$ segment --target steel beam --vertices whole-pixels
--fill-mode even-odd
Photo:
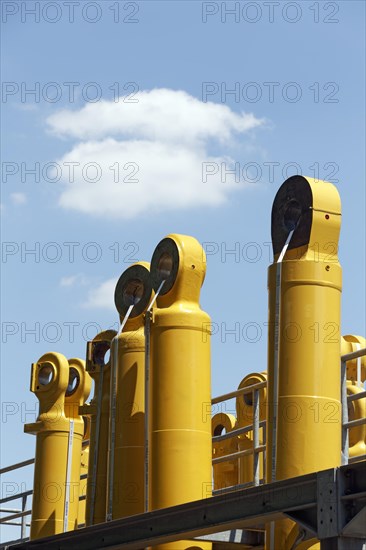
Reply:
[[[13,546],[11,550],[88,550],[106,548],[120,548],[126,550],[135,550],[181,539],[183,535],[185,539],[222,531],[240,528],[247,526],[263,528],[265,522],[281,517],[282,513],[316,506],[317,486],[317,474],[309,474],[296,479],[291,479],[216,496],[198,501],[97,525],[51,537],[44,538]]]
[[[332,537],[334,538],[324,539],[321,543],[321,550],[366,550],[366,546],[365,539],[358,539],[346,537]]]
[[[14,545],[8,550],[90,550],[106,548],[112,549],[134,550],[182,539],[191,539],[235,529],[263,529],[266,522],[286,517],[291,517],[308,526],[322,542],[322,550],[340,550],[354,548],[360,550],[366,539],[350,538],[359,536],[360,522],[364,512],[356,519],[365,504],[366,494],[366,474],[365,463],[358,463],[246,489],[241,489],[193,502],[92,526],[76,531],[72,531],[55,536]],[[357,536],[351,530],[348,537],[342,537],[354,517],[357,524]]]

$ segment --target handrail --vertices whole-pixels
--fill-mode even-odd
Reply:
[[[32,488],[31,490],[26,491],[12,495],[8,497],[3,497],[5,498],[0,499],[0,504],[14,500],[24,497],[30,496],[33,492]]]
[[[10,471],[24,467],[29,465],[34,464],[35,460],[34,458],[32,459],[30,459],[14,464],[1,469],[0,470],[0,474],[3,474]]]
[[[0,524],[4,523],[7,521],[11,521],[14,519],[23,517],[31,514],[31,509],[27,510],[26,510],[1,518],[0,519]]]
[[[365,424],[366,424],[366,418],[359,418],[361,419],[357,419],[350,421],[349,421],[343,424],[343,426],[349,429],[355,427]]]
[[[245,449],[247,450],[240,451],[219,457],[213,459],[212,462],[214,464],[220,463],[234,459],[240,458],[240,457],[244,456],[248,456],[253,454],[253,449]],[[266,447],[265,445],[258,445],[255,449],[254,453],[257,453],[265,451]]]
[[[239,396],[243,394],[247,394],[252,392],[256,389],[260,389],[266,387],[268,382],[264,381],[245,387],[241,388],[232,392],[227,393],[212,399],[211,404],[213,405]]]
[[[352,457],[350,460],[349,453],[349,429],[366,424],[366,418],[362,418],[350,421],[348,415],[348,403],[365,397],[366,393],[365,391],[349,396],[347,394],[347,362],[360,357],[366,355],[366,348],[363,348],[341,356],[341,392],[342,414],[342,438],[341,461],[342,465],[346,465],[350,462],[355,462],[354,459],[363,460],[359,457]]]
[[[250,424],[250,425],[240,428],[231,431],[222,435],[212,437],[213,442],[218,442],[233,438],[234,437],[253,431],[253,424]],[[259,422],[259,427],[265,427],[266,423],[266,421],[264,420]]]
[[[366,355],[366,348],[363,348],[341,356],[341,361],[343,362],[347,362],[350,360]]]
[[[263,443],[266,439],[266,420],[260,421],[259,408],[260,394],[259,390],[267,386],[267,381],[262,381],[222,395],[212,399],[212,405],[243,395],[252,393],[253,413],[253,423],[246,426],[232,430],[222,435],[214,436],[212,438],[213,443],[216,443],[238,437],[249,432],[253,432],[252,444],[251,448],[212,458],[213,465],[234,460],[239,460],[239,458],[253,455],[253,480],[248,483],[248,486],[258,486],[265,480],[260,478],[259,469],[259,454],[263,452],[263,464],[265,464],[266,454],[266,444],[260,444],[259,437],[259,430],[263,428]],[[235,490],[237,486],[235,484],[231,490]],[[212,493],[216,494],[216,490]]]
[[[347,397],[348,401],[350,402],[361,399],[366,397],[366,391],[364,391],[356,394],[352,394]]]

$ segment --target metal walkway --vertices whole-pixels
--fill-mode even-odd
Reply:
[[[300,524],[304,531],[305,538],[318,538],[321,542],[321,550],[364,550],[366,546],[366,469],[365,462],[360,462],[299,477],[251,488],[240,489],[198,501],[85,528],[78,531],[73,531],[50,537],[9,546],[10,550],[89,550],[107,548],[111,549],[136,550],[181,539],[208,538],[219,543],[223,532],[237,529],[246,531],[247,535],[256,530],[263,530],[265,523],[285,517],[289,517]],[[258,548],[262,546],[262,540],[259,536],[257,542],[249,547]],[[238,542],[238,546],[247,547],[244,536],[244,542]],[[206,537],[215,533],[221,533],[221,535]]]

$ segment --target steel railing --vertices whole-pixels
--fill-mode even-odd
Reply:
[[[266,428],[267,424],[265,420],[260,421],[259,411],[260,407],[260,390],[267,387],[267,380],[222,395],[212,399],[211,404],[215,405],[243,395],[252,394],[253,412],[253,423],[212,438],[214,443],[234,438],[253,431],[252,448],[231,453],[212,459],[213,465],[229,461],[238,460],[245,456],[253,456],[253,479],[249,482],[214,490],[212,494],[220,494],[252,486],[257,486],[265,482],[260,476],[260,470],[259,465],[260,453],[263,453],[263,472],[265,471],[266,451]],[[341,393],[342,415],[342,465],[366,460],[366,454],[349,458],[349,429],[366,424],[366,417],[354,420],[349,420],[348,411],[348,404],[352,402],[366,397],[366,391],[361,391],[357,394],[347,395],[347,362],[366,355],[366,348],[341,356]],[[28,498],[33,494],[33,490],[28,490],[0,499],[0,505],[20,499],[22,508],[0,508],[0,514],[9,514],[0,518],[0,524],[20,527],[21,542],[27,540],[26,530],[29,525],[26,518],[31,515],[31,510],[27,508]],[[0,469],[0,475],[34,464],[34,458]],[[260,429],[263,429],[263,444],[260,443]],[[80,479],[84,479],[88,476],[84,474]],[[79,500],[84,500],[86,496],[81,496]]]
[[[27,521],[27,516],[31,516],[31,509],[27,509],[27,505],[28,497],[33,494],[33,490],[26,491],[23,491],[0,499],[0,507],[1,505],[0,514],[8,514],[5,516],[0,518],[0,524],[12,526],[20,527],[20,537],[21,541],[26,540],[26,530],[30,525]],[[0,475],[29,466],[34,464],[35,460],[33,459],[29,459],[0,469]],[[21,499],[21,508],[2,508],[3,504]],[[17,519],[21,521],[13,521]]]
[[[265,381],[220,396],[212,400],[212,405],[220,403],[244,394],[253,393],[253,422],[254,423],[242,428],[235,429],[223,435],[213,437],[213,442],[218,442],[236,437],[253,430],[253,448],[242,451],[238,451],[212,459],[212,465],[228,461],[237,460],[244,456],[253,455],[253,480],[250,482],[220,489],[214,490],[213,493],[218,494],[223,492],[227,492],[248,486],[256,486],[265,481],[259,478],[259,454],[263,451],[263,471],[265,471],[266,449],[266,429],[267,425],[266,421],[259,421],[259,390],[267,386],[267,382]],[[348,415],[348,403],[365,398],[366,398],[366,391],[361,391],[357,394],[347,395],[347,363],[348,361],[360,358],[366,354],[366,347],[351,353],[341,356],[341,394],[342,416],[342,457],[341,461],[342,465],[357,462],[366,459],[366,454],[349,457],[349,429],[366,424],[366,418],[361,418],[354,420],[349,420]],[[259,445],[259,429],[263,427],[263,444]]]
[[[212,405],[218,404],[240,396],[252,394],[253,412],[253,423],[241,428],[234,429],[229,432],[222,435],[213,436],[212,441],[214,443],[238,437],[249,432],[253,432],[252,443],[252,448],[213,458],[212,463],[213,465],[228,461],[237,460],[245,456],[253,455],[253,480],[249,482],[219,489],[214,490],[212,494],[220,494],[241,488],[252,486],[257,486],[264,482],[264,478],[260,478],[259,463],[260,453],[263,453],[263,471],[265,471],[266,441],[266,420],[260,421],[259,408],[260,410],[260,390],[267,386],[267,381],[263,381],[220,396],[212,399]],[[263,442],[261,445],[259,435],[261,427],[263,430]]]
[[[20,527],[20,539],[17,539],[17,542],[23,542],[28,540],[27,533],[27,527],[30,527],[30,523],[27,523],[27,517],[31,516],[32,510],[27,508],[28,498],[33,495],[33,489],[14,494],[0,499],[0,514],[8,514],[0,518],[0,524],[11,526]],[[28,460],[17,463],[4,468],[0,469],[0,475],[23,468],[29,465],[33,465],[36,459],[28,459]],[[21,509],[13,508],[3,508],[2,505],[6,503],[14,501],[20,499],[21,499]],[[87,478],[87,474],[82,474],[79,480],[83,480]],[[81,494],[79,501],[85,500],[86,496]],[[13,520],[19,519],[21,520],[17,522]],[[3,542],[1,547],[7,543]]]
[[[349,421],[348,406],[349,403],[366,397],[366,391],[363,391],[356,394],[347,395],[347,362],[354,359],[358,359],[365,355],[366,355],[366,348],[364,348],[342,356],[341,359],[341,392],[342,414],[342,465],[366,459],[366,454],[352,457],[349,457],[349,429],[366,424],[366,418],[362,418]]]

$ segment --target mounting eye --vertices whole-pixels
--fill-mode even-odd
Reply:
[[[46,386],[51,383],[54,378],[54,369],[52,364],[47,362],[39,364],[38,381],[39,385],[44,386]]]
[[[103,340],[103,341],[88,342],[91,346],[91,356],[92,362],[96,365],[107,365],[109,361],[110,353],[111,342]]]
[[[79,373],[77,369],[73,367],[70,367],[69,378],[69,380],[65,395],[67,397],[68,397],[74,394],[78,387],[80,383],[80,377]]]
[[[272,208],[272,215],[271,228],[273,251],[274,255],[279,254],[281,251],[291,230],[295,230],[289,245],[289,250],[309,244],[310,235],[313,218],[313,196],[311,187],[307,179],[302,176],[297,175],[289,178],[281,185],[275,197]]]
[[[224,413],[217,413],[211,418],[212,434],[214,436],[219,436],[229,432],[234,429],[236,421],[235,417],[232,415]]]
[[[249,393],[247,393],[243,394],[243,400],[245,405],[249,406],[253,406],[253,393],[251,392]]]
[[[174,285],[177,277],[179,266],[179,251],[176,242],[172,239],[168,237],[159,242],[152,256],[150,271],[154,290],[157,291],[162,281],[165,281],[160,293],[162,296],[168,293]]]
[[[218,436],[222,435],[226,433],[226,429],[224,425],[223,424],[219,424],[214,428],[213,432],[213,436]]]
[[[147,308],[152,298],[152,283],[149,270],[144,266],[140,264],[135,264],[127,269],[121,276],[117,283],[115,291],[115,303],[118,313],[123,318],[129,308],[132,304],[133,306],[130,317],[136,317],[142,314]]]

